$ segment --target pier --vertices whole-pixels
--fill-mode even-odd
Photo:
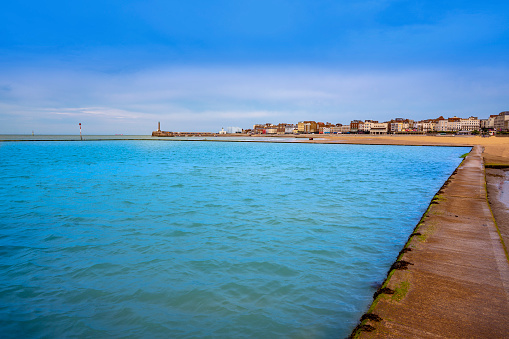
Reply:
[[[162,131],[160,126],[160,122],[158,122],[158,128],[157,130],[152,132],[152,137],[214,137],[219,135],[218,133],[202,132],[180,132]]]

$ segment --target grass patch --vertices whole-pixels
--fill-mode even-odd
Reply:
[[[470,153],[466,153],[460,156],[459,157],[459,158],[463,158],[463,159],[467,157],[469,154]]]
[[[391,299],[394,301],[400,301],[405,297],[408,292],[408,291],[410,284],[408,281],[402,281],[399,285],[399,286],[395,288],[394,293]]]

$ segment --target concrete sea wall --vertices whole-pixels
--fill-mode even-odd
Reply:
[[[476,145],[471,152],[434,198],[428,209],[390,270],[386,280],[375,296],[372,305],[352,334],[356,338],[504,338],[509,332],[509,256],[487,201],[484,169],[482,155],[482,147]]]

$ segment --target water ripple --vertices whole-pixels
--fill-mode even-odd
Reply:
[[[465,149],[455,148],[376,147],[348,145],[336,145],[130,141],[76,143],[72,142],[5,143],[0,148],[0,200],[0,323],[3,337],[152,337],[157,338],[250,337],[335,338],[347,335],[371,301],[371,296],[434,194],[457,165]]]

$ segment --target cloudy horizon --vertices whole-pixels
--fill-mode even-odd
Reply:
[[[78,123],[82,123],[85,134],[150,134],[160,120],[163,130],[212,132],[228,126],[248,128],[257,123],[297,122],[303,120],[329,121],[335,123],[348,123],[354,119],[387,120],[400,117],[418,120],[443,116],[476,116],[484,118],[508,109],[509,87],[509,63],[507,57],[509,46],[509,5],[498,0],[481,4],[473,2],[454,2],[438,5],[433,2],[387,1],[360,1],[353,3],[326,1],[310,2],[222,1],[212,4],[201,0],[187,4],[158,1],[142,2],[137,1],[77,4],[55,1],[47,5],[29,1],[22,4],[10,3],[0,17],[0,134],[76,134]]]

